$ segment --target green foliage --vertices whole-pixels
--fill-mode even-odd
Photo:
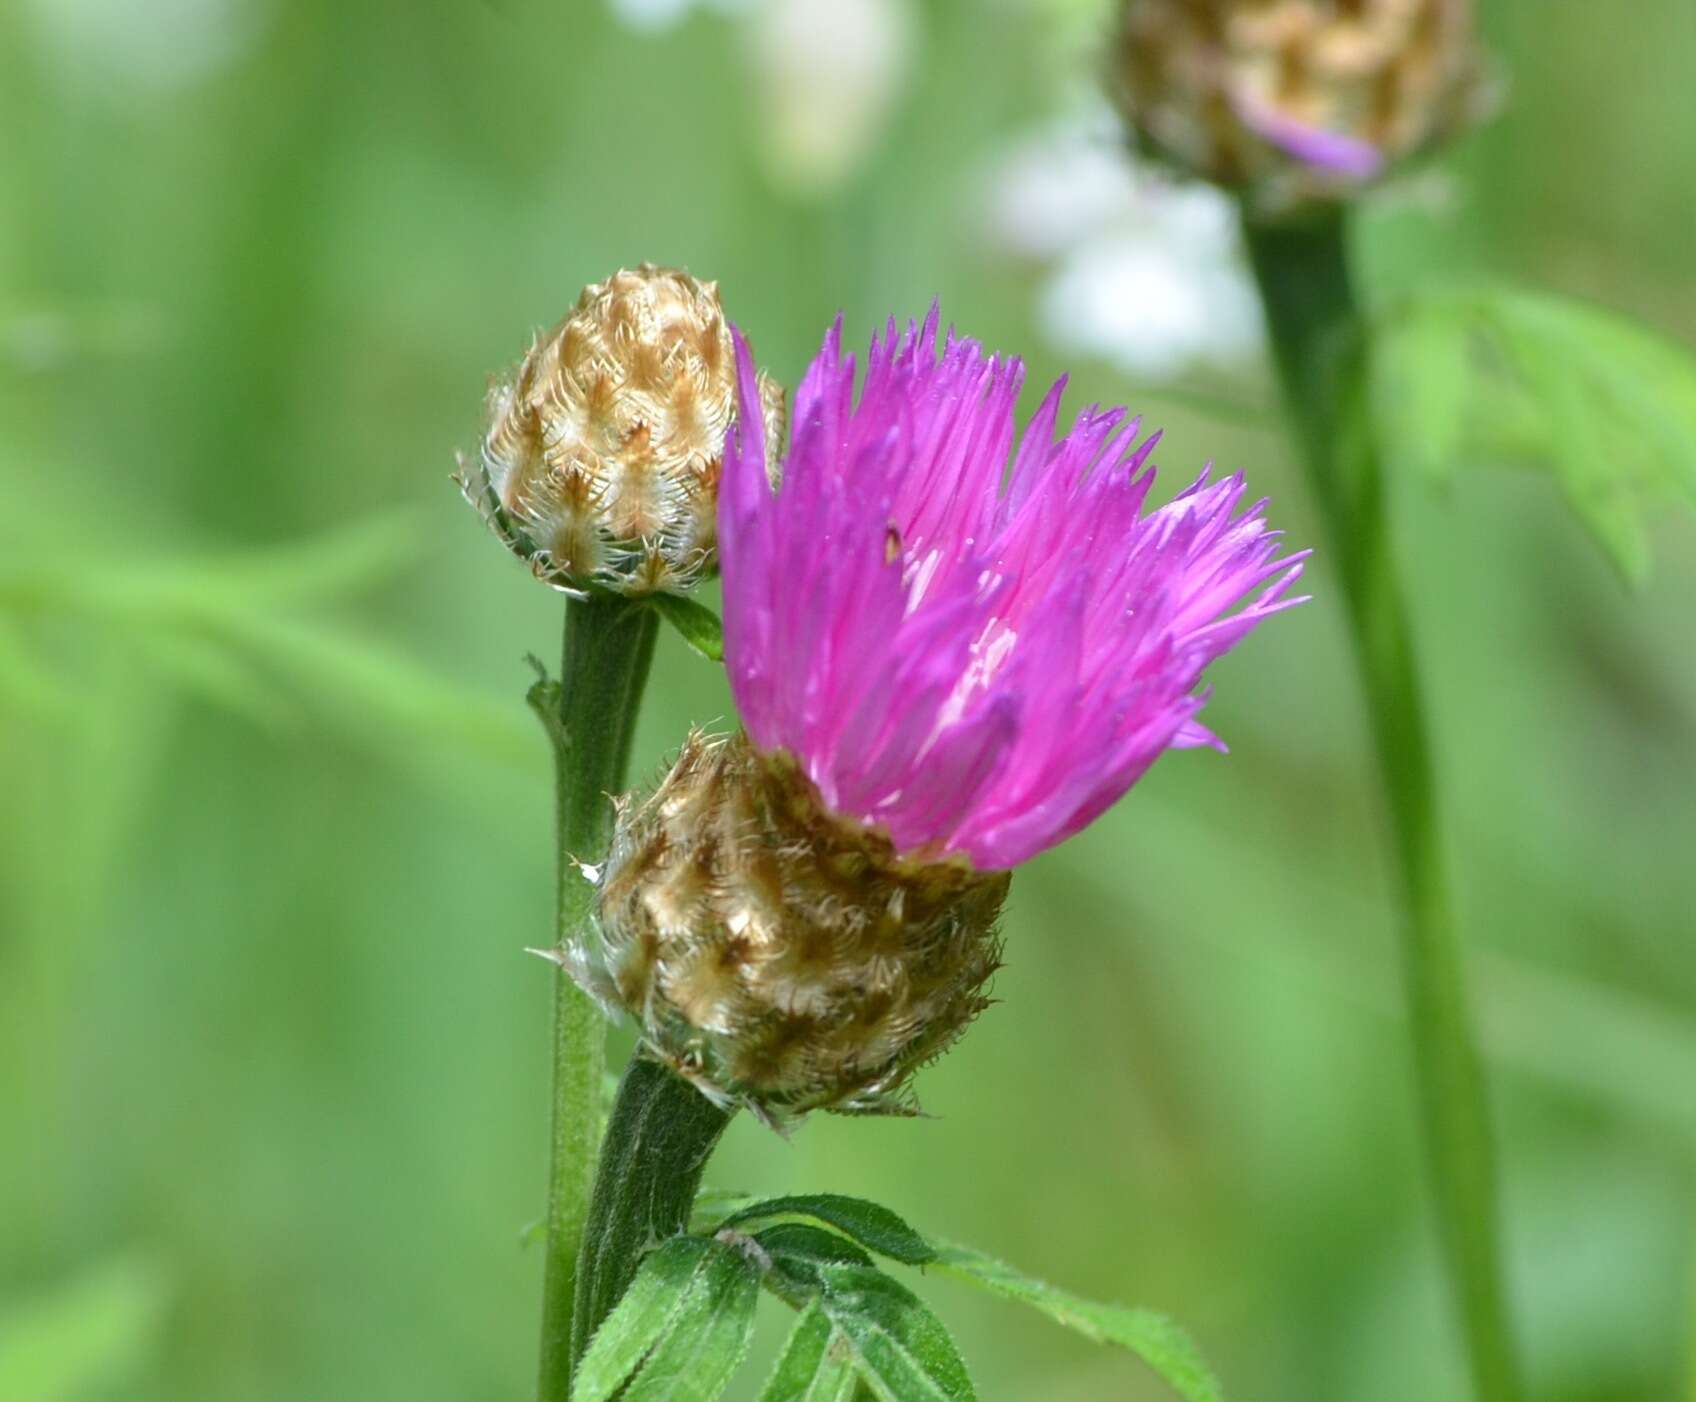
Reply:
[[[652,256],[722,281],[727,308],[791,391],[838,307],[857,349],[886,314],[943,313],[1031,365],[1021,418],[1055,375],[1074,371],[1072,404],[1130,402],[1166,428],[1161,495],[1215,457],[1294,517],[1304,498],[1266,429],[1056,343],[1050,263],[998,250],[1005,158],[1077,119],[1107,8],[1100,0],[996,8],[965,0],[854,7],[918,20],[888,119],[839,196],[800,196],[761,172],[773,124],[754,40],[789,6],[695,6],[670,30],[622,25],[612,3],[82,5],[0,5],[0,251],[11,348],[24,315],[69,313],[70,363],[0,349],[0,575],[20,559],[7,532],[90,564],[266,537],[403,500],[421,508],[420,563],[375,590],[275,603],[292,625],[408,663],[436,683],[438,730],[378,709],[238,648],[288,729],[169,719],[188,682],[129,663],[134,629],[0,618],[37,670],[36,704],[0,679],[0,1304],[79,1273],[103,1242],[155,1252],[185,1293],[144,1376],[101,1395],[138,1402],[443,1402],[533,1394],[538,1257],[510,1248],[513,1227],[540,1210],[545,970],[515,949],[548,942],[546,750],[519,703],[519,657],[555,648],[559,603],[502,553],[447,483],[449,449],[475,442],[484,379],[619,263]],[[1212,705],[1235,759],[1166,758],[1130,802],[1020,874],[997,1010],[926,1082],[941,1120],[883,1128],[821,1117],[782,1152],[744,1126],[716,1156],[716,1182],[775,1193],[829,1183],[891,1204],[948,1201],[925,1222],[1074,1286],[1133,1271],[1116,1291],[1172,1309],[1252,1402],[1463,1398],[1433,1286],[1428,1188],[1407,1143],[1407,1069],[1390,911],[1349,674],[1323,599],[1241,653]],[[1689,786],[1696,690],[1685,587],[1630,599],[1480,552],[1505,527],[1533,551],[1570,528],[1564,510],[1516,523],[1494,499],[1447,531],[1415,521],[1419,624],[1442,654],[1431,683],[1459,840],[1461,898],[1510,1184],[1509,1223],[1544,1398],[1566,1402],[1689,1402],[1696,1005]],[[1689,0],[1606,6],[1507,0],[1485,9],[1509,108],[1432,177],[1361,211],[1372,286],[1414,287],[1434,265],[1482,264],[1640,309],[1696,345],[1689,229],[1696,215]],[[1160,1395],[1129,1361],[949,1280],[936,1286],[985,1402]],[[692,720],[729,713],[721,670],[662,645],[634,763],[653,771]],[[132,308],[157,328],[119,363],[81,323],[101,307]],[[1657,572],[1690,581],[1689,532],[1656,534]],[[726,1395],[756,1398],[773,1359],[763,1353]],[[1067,1095],[1053,1093],[1058,1069],[1090,1066]],[[1246,400],[1258,384],[1235,371],[1219,390]],[[1006,1220],[1040,1194],[1037,1222]]]
[[[409,761],[434,746],[511,771],[543,772],[536,746],[512,708],[453,683],[397,650],[362,637],[315,611],[395,574],[417,551],[416,523],[407,515],[388,515],[280,547],[242,552],[141,556],[113,548],[96,548],[72,557],[40,546],[10,548],[0,569],[0,704],[49,718],[74,718],[83,703],[87,654],[102,647],[122,651],[127,667],[171,692],[196,698],[276,731],[323,722],[339,726],[361,743]]]
[[[1394,309],[1377,331],[1375,417],[1388,458],[1442,485],[1475,460],[1522,464],[1551,472],[1569,505],[1629,584],[1642,583],[1651,563],[1646,523],[1660,504],[1677,498],[1696,506],[1696,356],[1668,338],[1608,311],[1561,297],[1506,285],[1482,284],[1415,295]]]
[[[669,1240],[646,1258],[618,1306],[598,1330],[583,1358],[573,1392],[575,1402],[604,1402],[618,1394],[629,1400],[707,1402],[721,1394],[747,1350],[760,1276],[747,1254],[720,1241],[684,1236]]]
[[[760,1397],[760,1402],[849,1402],[859,1385],[859,1374],[844,1340],[840,1337],[820,1301],[815,1298],[803,1310]]]
[[[164,1302],[164,1286],[156,1271],[135,1260],[118,1260],[102,1264],[49,1293],[9,1306],[0,1306],[0,1397],[43,1402],[69,1402],[130,1383],[156,1340]]]
[[[910,1290],[876,1268],[836,1263],[820,1265],[821,1289],[817,1299],[847,1349],[860,1376],[883,1402],[968,1402],[976,1396],[964,1364],[944,1326]]]
[[[802,1288],[821,1285],[823,1267],[844,1264],[870,1267],[873,1263],[871,1257],[856,1244],[833,1232],[801,1222],[783,1222],[756,1233],[754,1239],[772,1263],[774,1269],[788,1276]]]
[[[922,1265],[937,1258],[935,1249],[895,1213],[880,1205],[845,1195],[818,1194],[782,1197],[763,1201],[732,1214],[722,1225],[734,1227],[751,1221],[794,1216],[808,1216],[837,1229],[873,1252],[910,1265]]]
[[[654,608],[696,653],[710,661],[723,661],[723,642],[722,625],[718,615],[695,599],[680,595],[662,592],[654,595],[651,602]]]
[[[942,1325],[909,1290],[874,1266],[869,1251],[908,1265],[936,1269],[999,1296],[1031,1306],[1094,1342],[1118,1345],[1136,1355],[1188,1402],[1221,1402],[1222,1389],[1192,1341],[1169,1318],[1151,1311],[1094,1303],[1053,1287],[975,1250],[925,1238],[891,1210],[869,1201],[837,1194],[791,1195],[753,1203],[739,1197],[719,1226],[719,1238],[739,1239],[741,1228],[766,1222],[751,1236],[752,1254],[763,1264],[765,1285],[803,1313],[762,1396],[764,1400],[849,1397],[851,1373],[882,1399],[949,1399],[975,1396],[963,1364]],[[627,1298],[614,1316],[652,1314],[656,1306]]]
[[[623,1395],[628,1402],[710,1402],[722,1393],[747,1352],[758,1294],[759,1275],[748,1257],[735,1247],[712,1242],[661,1337]]]
[[[618,1306],[596,1332],[580,1364],[574,1391],[577,1402],[599,1402],[614,1395],[646,1356],[672,1319],[706,1256],[710,1243],[700,1238],[680,1237],[662,1245],[645,1259]]]
[[[744,1191],[703,1187],[696,1195],[690,1229],[697,1231],[704,1231],[759,1201],[758,1196]]]

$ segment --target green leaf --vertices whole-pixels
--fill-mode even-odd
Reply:
[[[133,1384],[158,1336],[167,1292],[158,1272],[145,1263],[131,1260],[110,1261],[50,1292],[0,1309],[0,1397],[58,1402]]]
[[[783,1222],[756,1233],[753,1239],[771,1260],[774,1269],[802,1288],[823,1288],[819,1267],[838,1264],[872,1266],[872,1258],[852,1241],[834,1232],[802,1222]]]
[[[703,1188],[696,1196],[693,1210],[691,1230],[710,1235],[709,1226],[717,1227],[730,1214],[741,1211],[759,1201],[757,1195],[739,1190],[712,1188]]]
[[[839,1194],[813,1194],[774,1198],[740,1209],[724,1220],[724,1226],[780,1217],[810,1216],[838,1230],[873,1252],[910,1265],[922,1265],[936,1258],[936,1250],[893,1211],[876,1203]]]
[[[817,1302],[835,1328],[859,1375],[883,1402],[965,1402],[976,1397],[966,1367],[944,1326],[914,1294],[876,1268],[828,1263],[818,1268],[823,1288]]]
[[[1696,356],[1680,344],[1617,314],[1569,299],[1505,285],[1488,284],[1425,294],[1399,307],[1378,331],[1373,415],[1386,456],[1438,482],[1451,481],[1468,459],[1529,465],[1552,474],[1572,509],[1630,584],[1647,576],[1650,554],[1647,525],[1660,505],[1676,498],[1696,506]]]
[[[856,1350],[888,1365],[885,1380],[866,1375],[880,1396],[909,1396],[898,1388],[903,1359],[888,1341],[864,1332],[872,1327],[862,1319],[860,1336],[837,1314],[847,1306],[832,1298],[846,1289],[875,1324],[901,1318],[913,1338],[931,1340],[939,1333],[949,1357],[958,1358],[939,1323],[925,1310],[925,1323],[914,1323],[911,1311],[924,1309],[903,1287],[872,1267],[859,1246],[908,1264],[938,1269],[1005,1298],[1028,1304],[1095,1342],[1118,1345],[1134,1353],[1189,1402],[1221,1402],[1221,1387],[1190,1338],[1166,1316],[1148,1310],[1095,1303],[1061,1290],[970,1248],[928,1241],[887,1208],[850,1196],[819,1194],[776,1198],[737,1208],[723,1223],[728,1227],[779,1219],[755,1232],[753,1240],[772,1262],[771,1288],[793,1304],[816,1290],[822,1306]],[[792,1219],[810,1217],[833,1231]],[[921,1390],[911,1395],[929,1397],[937,1394]],[[964,1379],[963,1364],[955,1381]]]
[[[1392,334],[1381,337],[1376,360],[1377,380],[1374,413],[1387,458],[1398,468],[1414,471],[1439,485],[1448,485],[1458,472],[1473,380],[1469,359],[1469,334],[1464,320],[1447,307],[1418,303],[1403,309]]]
[[[1003,1297],[1028,1304],[1095,1342],[1115,1344],[1134,1353],[1189,1402],[1220,1402],[1222,1395],[1219,1383],[1188,1336],[1166,1316],[1147,1310],[1091,1302],[1045,1283],[973,1249],[941,1243],[933,1267]]]
[[[651,601],[663,619],[671,625],[694,651],[710,661],[723,661],[722,621],[711,609],[686,596],[661,592],[653,595]]]
[[[851,1402],[859,1381],[850,1349],[834,1328],[822,1305],[816,1300],[803,1311],[789,1337],[774,1370],[760,1396],[759,1402]]]
[[[580,1364],[572,1394],[574,1402],[603,1402],[613,1396],[648,1355],[681,1308],[686,1294],[703,1271],[713,1243],[693,1236],[672,1238],[646,1257],[616,1308],[595,1333]]]
[[[747,1352],[759,1292],[760,1272],[742,1249],[717,1241],[706,1243],[705,1254],[657,1344],[622,1396],[626,1402],[711,1402],[722,1394]]]

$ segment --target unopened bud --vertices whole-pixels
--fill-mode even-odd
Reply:
[[[696,733],[651,796],[623,801],[598,896],[598,931],[568,952],[568,966],[592,993],[634,1015],[649,1048],[721,1103],[742,1103],[773,1122],[820,1107],[850,1112],[900,1111],[911,1104],[900,1094],[912,1071],[944,1050],[986,1004],[984,986],[999,962],[995,923],[1010,881],[1007,872],[979,872],[962,858],[930,861],[897,853],[885,834],[825,810],[815,789],[787,756],[762,754],[743,736],[709,737]]]
[[[647,264],[586,287],[575,310],[550,332],[537,338],[512,379],[492,386],[480,461],[462,467],[461,485],[503,539],[546,582],[571,590],[596,585],[629,594],[684,590],[716,568],[716,508],[724,439],[736,413],[736,369],[732,335],[714,283],[703,283],[683,272]],[[782,390],[761,375],[759,397],[765,422],[759,430],[769,443],[780,443],[785,423]]]
[[[1187,172],[1224,186],[1257,193],[1273,204],[1346,195],[1392,166],[1464,130],[1484,109],[1484,65],[1475,35],[1471,0],[1125,0],[1112,66],[1112,87],[1122,110],[1144,147]]]

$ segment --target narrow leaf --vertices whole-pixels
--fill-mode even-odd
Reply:
[[[965,1402],[976,1397],[965,1365],[944,1326],[913,1293],[877,1269],[854,1265],[829,1264],[818,1267],[823,1290],[817,1301],[836,1329],[860,1376],[883,1402]]]
[[[1190,1338],[1166,1316],[1148,1310],[1101,1304],[1083,1299],[1029,1276],[983,1253],[950,1244],[941,1244],[933,1267],[997,1295],[1028,1304],[1095,1342],[1115,1344],[1133,1352],[1189,1402],[1219,1402],[1223,1395],[1217,1380]]]
[[[756,1233],[753,1239],[771,1260],[774,1269],[796,1284],[806,1288],[822,1288],[819,1267],[840,1264],[872,1266],[872,1258],[852,1241],[837,1233],[802,1222],[783,1222]]]
[[[851,1402],[858,1382],[850,1350],[834,1329],[821,1304],[815,1301],[804,1310],[792,1331],[773,1372],[760,1395],[759,1402]]]
[[[816,1194],[781,1197],[760,1202],[734,1212],[722,1225],[729,1226],[772,1218],[807,1216],[831,1226],[873,1252],[910,1265],[922,1265],[934,1259],[936,1250],[893,1211],[873,1202],[839,1194]]]
[[[682,595],[660,592],[651,596],[654,607],[694,651],[711,661],[723,661],[722,625],[718,616],[712,610],[692,599]]]
[[[581,1362],[572,1394],[574,1402],[604,1402],[615,1395],[669,1327],[698,1276],[704,1271],[712,1244],[700,1238],[683,1236],[668,1241],[645,1258],[625,1294],[594,1335]]]
[[[657,1344],[623,1395],[625,1402],[712,1402],[721,1395],[747,1352],[759,1291],[759,1271],[745,1253],[735,1246],[715,1241],[706,1244],[706,1252]]]

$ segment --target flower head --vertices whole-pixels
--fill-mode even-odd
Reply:
[[[943,1052],[986,1004],[983,988],[1000,959],[995,923],[1010,881],[1005,872],[975,872],[965,863],[903,859],[884,835],[830,814],[788,757],[761,754],[743,736],[713,737],[694,734],[651,795],[621,801],[612,849],[599,872],[597,921],[566,954],[566,965],[589,992],[637,1017],[647,1047],[718,1102],[746,1104],[767,1121],[778,1123],[813,1109],[900,1112],[910,1105],[901,1092],[914,1069]]]
[[[1371,181],[1394,164],[1465,128],[1483,108],[1483,65],[1473,29],[1471,0],[1125,0],[1112,68],[1114,94],[1144,145],[1187,171],[1222,185],[1255,190],[1274,205],[1310,198],[1337,198]]]
[[[629,594],[684,590],[715,567],[717,492],[724,436],[736,410],[734,350],[716,287],[676,270],[645,264],[585,288],[575,310],[546,335],[536,338],[513,379],[493,385],[480,461],[462,472],[462,486],[505,542],[545,581],[571,590],[596,585]],[[782,438],[783,392],[762,376],[756,391],[755,421],[774,445]]]
[[[1090,408],[1056,441],[1063,380],[1051,390],[1016,447],[1013,412],[1024,368],[950,332],[939,352],[936,308],[924,324],[874,339],[857,400],[855,364],[833,327],[797,394],[793,443],[774,492],[759,438],[736,432],[727,447],[720,513],[727,667],[747,733],[761,750],[788,753],[830,811],[886,832],[898,852],[937,859],[963,855],[978,869],[1009,869],[1085,826],[1121,796],[1167,748],[1218,743],[1199,723],[1202,671],[1270,615],[1300,601],[1285,597],[1304,556],[1284,557],[1239,474],[1212,481],[1208,472],[1168,504],[1147,510],[1154,442],[1124,410]],[[752,413],[758,384],[745,346],[738,344],[743,413]]]
[[[1197,722],[1202,670],[1268,616],[1299,601],[1285,598],[1303,557],[1282,557],[1257,504],[1241,510],[1242,479],[1200,480],[1169,504],[1147,511],[1153,443],[1122,410],[1089,410],[1056,442],[1061,384],[1054,387],[1016,448],[1013,414],[1023,368],[950,333],[939,354],[936,309],[923,325],[874,339],[862,389],[835,326],[798,392],[796,437],[775,490],[760,435],[736,429],[727,444],[720,506],[726,657],[746,733],[725,739],[693,738],[649,797],[622,800],[611,853],[598,871],[597,921],[562,957],[583,986],[638,1018],[645,1044],[713,1097],[778,1120],[813,1109],[900,1110],[912,1071],[948,1046],[987,1002],[983,989],[1000,959],[996,923],[1013,867],[1101,814],[1166,748],[1217,742]],[[757,418],[758,377],[738,336],[740,423]]]

